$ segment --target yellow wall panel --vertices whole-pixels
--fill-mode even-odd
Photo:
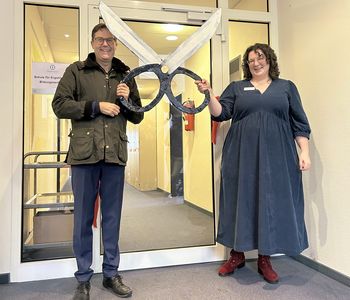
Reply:
[[[185,131],[183,128],[183,143],[184,165],[184,197],[186,201],[211,213],[213,212],[212,175],[212,162],[211,139],[211,122],[208,108],[205,108],[203,111],[195,115],[195,127],[194,131]],[[194,71],[203,78],[210,79],[210,48],[208,42],[192,56],[186,63],[186,68]],[[184,100],[189,99],[194,100],[198,107],[203,101],[205,95],[199,94],[192,78],[186,77],[185,86],[185,91],[183,97]]]

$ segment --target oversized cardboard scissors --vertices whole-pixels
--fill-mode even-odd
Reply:
[[[163,60],[157,53],[132,31],[132,29],[122,20],[106,5],[101,1],[99,5],[99,9],[103,19],[110,32],[146,64],[136,68],[129,72],[123,80],[124,83],[128,81],[144,72],[153,72],[158,78],[160,82],[160,87],[157,96],[147,105],[143,107],[133,105],[124,98],[120,99],[121,103],[129,109],[136,112],[144,112],[153,108],[161,99],[165,94],[173,106],[179,110],[186,113],[193,114],[200,112],[206,107],[210,99],[209,92],[205,91],[205,97],[203,103],[199,106],[195,108],[186,107],[176,99],[171,89],[171,81],[176,74],[184,74],[196,80],[201,80],[201,77],[190,70],[179,66],[193,54],[214,35],[216,29],[220,22],[221,16],[221,9],[217,9],[207,21],[194,33],[170,54]]]

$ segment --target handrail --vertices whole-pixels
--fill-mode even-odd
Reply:
[[[66,154],[69,152],[67,151],[35,151],[33,152],[29,152],[24,155],[24,161],[27,157],[31,156],[36,155],[35,160],[36,163],[38,157],[42,155],[61,155]]]
[[[62,192],[58,191],[54,193],[53,192],[45,193],[38,193],[37,188],[38,179],[37,176],[37,169],[48,168],[57,169],[58,173],[60,168],[66,168],[70,166],[63,161],[61,161],[60,155],[64,155],[68,153],[68,151],[33,151],[24,154],[23,159],[23,169],[33,169],[34,173],[33,184],[34,184],[33,195],[27,201],[23,203],[23,209],[34,209],[34,216],[38,208],[45,208],[58,210],[67,209],[71,209],[74,207],[74,203],[71,198],[69,202],[61,202],[59,198],[66,195],[68,196],[73,194],[70,192]],[[26,241],[24,242],[23,247],[24,250],[37,249],[56,246],[64,244],[71,245],[71,242],[42,244],[30,245],[29,240],[30,242],[32,231],[28,236]],[[50,196],[55,196],[56,194],[57,198],[55,202],[53,202],[42,204],[37,202],[39,197]],[[44,156],[53,156],[57,157],[56,161],[39,161],[39,159]]]
[[[72,246],[72,241],[67,241],[69,242],[60,242],[50,243],[32,244],[25,244],[23,245],[23,249],[24,251],[29,250],[38,250],[48,248],[64,247],[68,247]]]
[[[33,201],[35,204],[37,199],[38,200],[39,197],[52,196],[72,196],[72,192],[50,192],[48,193],[40,193],[35,194],[28,200],[24,203],[24,206],[27,207],[28,205],[32,205]]]
[[[37,194],[37,169],[42,168],[56,168],[56,169],[69,167],[68,166],[65,162],[57,161],[55,166],[55,162],[45,163],[38,163],[39,156],[57,155],[57,156],[61,155],[66,154],[69,152],[67,151],[32,151],[34,152],[29,152],[25,154],[23,158],[23,162],[29,157],[31,156],[35,156],[34,158],[34,162],[32,163],[23,163],[23,165],[24,169],[34,169],[34,195]]]

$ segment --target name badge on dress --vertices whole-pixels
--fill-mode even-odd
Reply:
[[[255,90],[255,87],[244,87],[244,91],[248,91]]]

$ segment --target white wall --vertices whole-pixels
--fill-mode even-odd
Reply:
[[[312,126],[311,153],[313,163],[312,170],[304,176],[306,199],[306,215],[310,244],[310,248],[304,253],[309,257],[350,277],[350,260],[348,255],[350,246],[350,203],[349,198],[350,180],[350,139],[350,105],[348,87],[350,32],[350,1],[346,0],[331,1],[325,0],[279,0],[279,14],[280,64],[283,77],[293,80],[298,86]],[[14,176],[11,171],[17,168],[12,166],[13,156],[20,152],[14,148],[14,141],[22,139],[11,129],[20,127],[19,125],[13,126],[14,120],[21,120],[20,116],[14,115],[22,112],[15,112],[13,103],[20,103],[14,97],[13,83],[14,53],[14,41],[10,38],[15,36],[13,0],[3,0],[0,12],[0,23],[3,29],[3,36],[10,39],[3,41],[0,51],[1,62],[0,87],[0,97],[2,114],[0,120],[0,136],[2,140],[0,154],[0,218],[1,222],[0,237],[0,274],[10,273],[11,247],[11,201],[19,198],[13,196],[12,183]]]
[[[10,257],[11,235],[11,209],[12,189],[11,176],[12,170],[11,159],[13,151],[12,135],[13,111],[13,74],[14,46],[12,38],[14,36],[13,19],[12,17],[14,13],[13,8],[13,3],[11,0],[1,1],[0,22],[2,30],[2,41],[0,49],[1,64],[0,81],[0,105],[1,109],[0,126],[1,150],[0,161],[0,218],[1,222],[0,233],[0,274],[10,273]]]
[[[350,43],[350,0],[331,1],[327,0],[284,0],[278,1],[279,17],[280,66],[282,77],[293,80],[299,88],[312,129],[311,148],[311,158],[313,163],[311,171],[304,174],[304,181],[306,216],[310,246],[308,250],[304,252],[306,256],[345,275],[350,276],[350,260],[349,256],[350,240],[350,103],[349,83],[350,67],[349,53]]]

